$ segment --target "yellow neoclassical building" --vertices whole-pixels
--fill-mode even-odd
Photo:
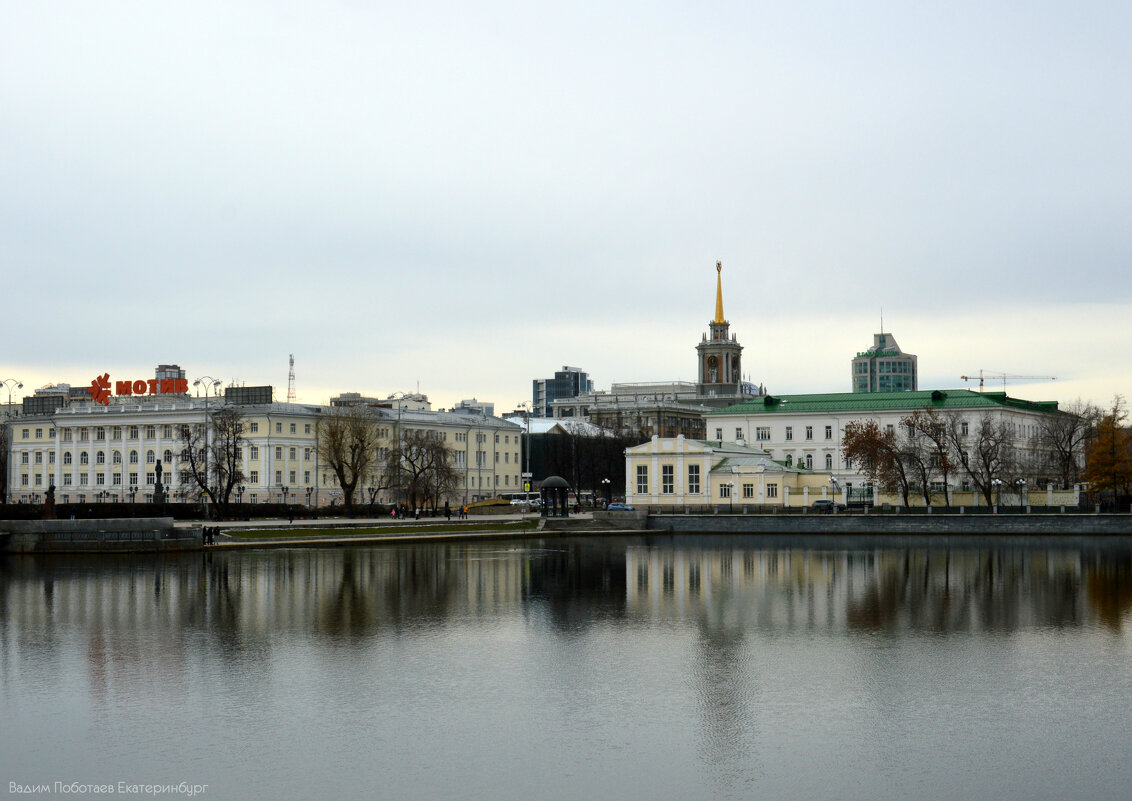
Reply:
[[[776,462],[762,449],[731,443],[690,439],[684,437],[662,438],[654,436],[649,442],[626,449],[626,502],[639,508],[658,507],[726,507],[740,512],[745,507],[790,507],[809,506],[816,499],[832,498],[829,474]]]

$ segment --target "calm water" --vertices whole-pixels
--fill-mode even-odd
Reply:
[[[1119,799],[1132,795],[1132,553],[1125,544],[1030,547],[1004,540],[986,548],[895,547],[825,550],[799,542],[772,548],[753,538],[660,537],[217,554],[210,557],[8,559],[0,564],[0,797],[45,797],[11,793],[11,783],[208,784],[205,799],[381,798],[386,799]]]

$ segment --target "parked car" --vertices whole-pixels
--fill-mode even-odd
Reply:
[[[635,511],[634,507],[625,503],[616,502],[608,504],[607,511]]]
[[[813,502],[812,508],[815,512],[822,513],[829,513],[842,512],[846,511],[846,506],[829,499],[818,499]]]

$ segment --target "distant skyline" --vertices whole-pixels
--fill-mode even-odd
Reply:
[[[695,379],[695,346],[714,312],[715,261],[722,260],[725,310],[751,380],[779,393],[850,391],[849,362],[883,326],[919,359],[920,389],[976,387],[958,377],[984,371],[1056,376],[1056,381],[1007,382],[1009,393],[1036,400],[1109,402],[1117,392],[1131,399],[1132,107],[1128,102],[1132,9],[1125,3],[750,3],[423,4],[212,2],[47,3],[0,2],[0,236],[6,333],[0,375],[34,387],[62,381],[81,386],[100,372],[143,378],[159,363],[178,362],[190,376],[272,386],[286,399],[288,354],[294,353],[298,399],[319,404],[343,390],[378,395],[420,389],[440,408],[474,396],[506,412],[530,397],[531,382],[569,364],[587,370],[599,390],[615,382]]]

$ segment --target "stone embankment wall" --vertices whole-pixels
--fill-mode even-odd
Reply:
[[[202,547],[201,528],[175,530],[172,518],[122,519],[85,520],[0,521],[0,553],[90,553],[113,552],[155,552],[193,550]]]
[[[917,515],[844,514],[778,515],[657,515],[648,516],[647,529],[651,531],[722,533],[901,535],[989,534],[994,535],[1132,535],[1132,514],[1079,514],[977,515],[949,514]]]

